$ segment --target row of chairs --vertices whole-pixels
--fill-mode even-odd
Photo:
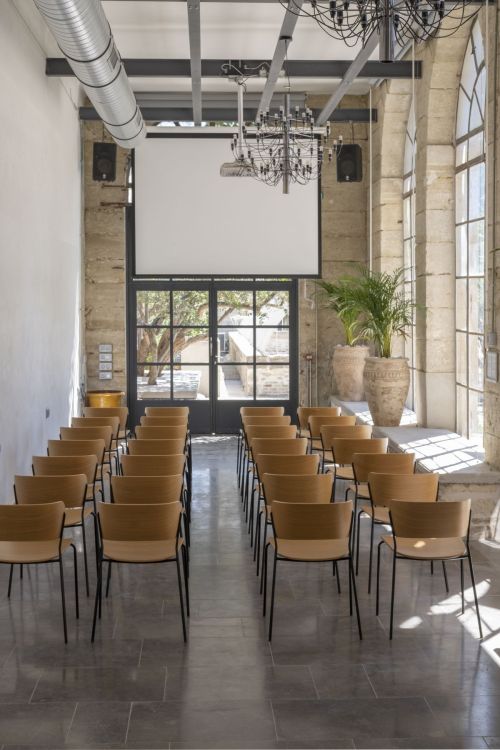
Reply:
[[[347,560],[349,565],[350,612],[354,596],[360,637],[361,631],[354,573],[359,573],[361,520],[366,517],[370,522],[368,594],[371,590],[375,528],[386,527],[391,533],[382,535],[377,547],[377,575],[376,613],[379,614],[380,572],[381,547],[389,548],[393,557],[389,638],[393,636],[396,563],[399,559],[426,560],[442,562],[446,590],[449,591],[446,567],[446,560],[458,560],[460,564],[462,603],[464,612],[464,561],[468,562],[476,608],[480,637],[482,632],[469,543],[471,501],[438,503],[439,475],[415,473],[415,454],[389,453],[387,438],[373,438],[370,426],[353,424],[355,418],[341,416],[337,407],[299,410],[297,427],[280,407],[242,407],[237,454],[237,473],[257,567],[257,575],[261,574],[261,591],[264,595],[263,611],[266,612],[268,552],[271,547],[274,553],[269,632],[271,640],[277,560],[331,561],[336,575],[338,560]],[[335,503],[336,482],[346,482],[345,503]]]
[[[190,439],[188,424],[189,410],[185,407],[154,407],[141,419],[146,422],[135,429],[140,433],[133,440],[127,427],[128,409],[121,407],[117,409],[85,409],[85,416],[73,418],[71,426],[60,428],[60,440],[48,440],[47,455],[32,457],[32,476],[16,476],[14,483],[15,505],[0,505],[0,562],[10,565],[8,596],[11,595],[14,567],[19,566],[22,579],[23,566],[49,562],[59,564],[64,636],[67,643],[67,623],[62,555],[71,548],[74,559],[75,613],[79,618],[78,573],[76,543],[63,535],[65,531],[81,528],[82,536],[86,591],[89,596],[89,577],[86,532],[86,521],[93,515],[96,554],[97,582],[92,633],[94,641],[97,616],[101,616],[103,563],[108,563],[106,595],[109,591],[112,563],[176,562],[183,632],[186,640],[186,627],[180,569],[182,561],[187,613],[189,617],[188,552],[191,484]],[[156,427],[169,431],[165,439],[141,439],[141,429]],[[108,467],[110,502],[105,502],[104,467]],[[148,420],[161,420],[149,425]]]

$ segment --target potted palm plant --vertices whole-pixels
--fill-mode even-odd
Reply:
[[[400,268],[392,272],[373,272],[364,267],[351,290],[351,304],[356,306],[361,315],[360,335],[374,343],[378,356],[371,356],[366,358],[363,377],[365,394],[374,424],[382,426],[399,426],[407,396],[410,382],[410,376],[407,357],[393,357],[393,341],[396,336],[407,337],[416,304],[403,295],[402,282],[404,269]]]
[[[369,352],[368,346],[358,344],[361,338],[360,331],[360,311],[353,291],[359,281],[354,277],[344,277],[335,282],[319,281],[318,286],[322,289],[326,306],[336,313],[343,328],[345,344],[335,346],[333,357],[333,365],[334,387],[340,399],[347,401],[360,401],[364,398],[363,375],[365,360]]]

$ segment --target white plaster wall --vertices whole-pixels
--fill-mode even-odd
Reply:
[[[66,424],[76,405],[80,354],[81,203],[80,134],[75,89],[61,84],[57,79],[47,79],[44,74],[45,55],[11,0],[1,0],[0,5],[0,46],[2,62],[0,66],[0,462],[0,503],[11,500],[14,472],[30,472],[32,454],[45,453],[47,439],[58,435],[58,426]],[[46,419],[45,409],[50,409],[50,417]]]

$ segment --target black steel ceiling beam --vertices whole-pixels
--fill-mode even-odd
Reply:
[[[191,78],[191,59],[124,59],[123,61],[127,75],[131,78],[137,77],[152,78],[160,77],[173,78]],[[291,78],[343,78],[351,66],[352,60],[337,61],[317,60],[288,60],[287,69]],[[391,78],[412,79],[412,61],[398,61],[391,63],[382,63],[371,59],[365,63],[357,75],[358,78],[374,78],[378,79]],[[248,60],[206,59],[201,61],[201,77],[226,77],[222,70],[230,62],[244,71],[257,68],[262,63],[267,71],[272,60]],[[46,58],[46,75],[50,77],[69,77],[74,75],[65,58]],[[422,78],[422,61],[415,61],[415,78]]]
[[[175,121],[192,122],[192,106],[177,107],[141,107],[142,116],[147,121],[155,122],[164,121]],[[366,108],[339,108],[332,113],[331,122],[370,122],[370,110]],[[236,106],[223,108],[203,106],[203,119],[207,122],[215,121],[222,122],[237,122],[237,110]],[[96,120],[100,119],[93,107],[79,107],[80,120]],[[244,113],[245,120],[251,121],[255,114],[255,107],[245,108]],[[377,109],[371,109],[371,122],[377,122]],[[317,116],[321,110],[313,110],[313,114]]]

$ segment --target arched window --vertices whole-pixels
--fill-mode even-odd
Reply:
[[[415,302],[415,215],[416,184],[415,175],[416,148],[416,125],[414,103],[412,99],[408,118],[405,139],[403,189],[403,247],[404,285],[405,296],[413,302]],[[410,386],[407,403],[408,408],[415,409],[415,349],[416,341],[415,318],[414,312],[412,325],[405,343],[405,355],[408,359],[410,370]]]
[[[477,20],[473,25],[463,64],[459,93],[456,128],[456,172],[455,195],[456,219],[456,430],[481,446],[483,442],[484,404],[484,306],[485,293],[484,284],[485,262],[485,136],[484,132],[486,91],[486,76],[483,40],[479,24]]]

